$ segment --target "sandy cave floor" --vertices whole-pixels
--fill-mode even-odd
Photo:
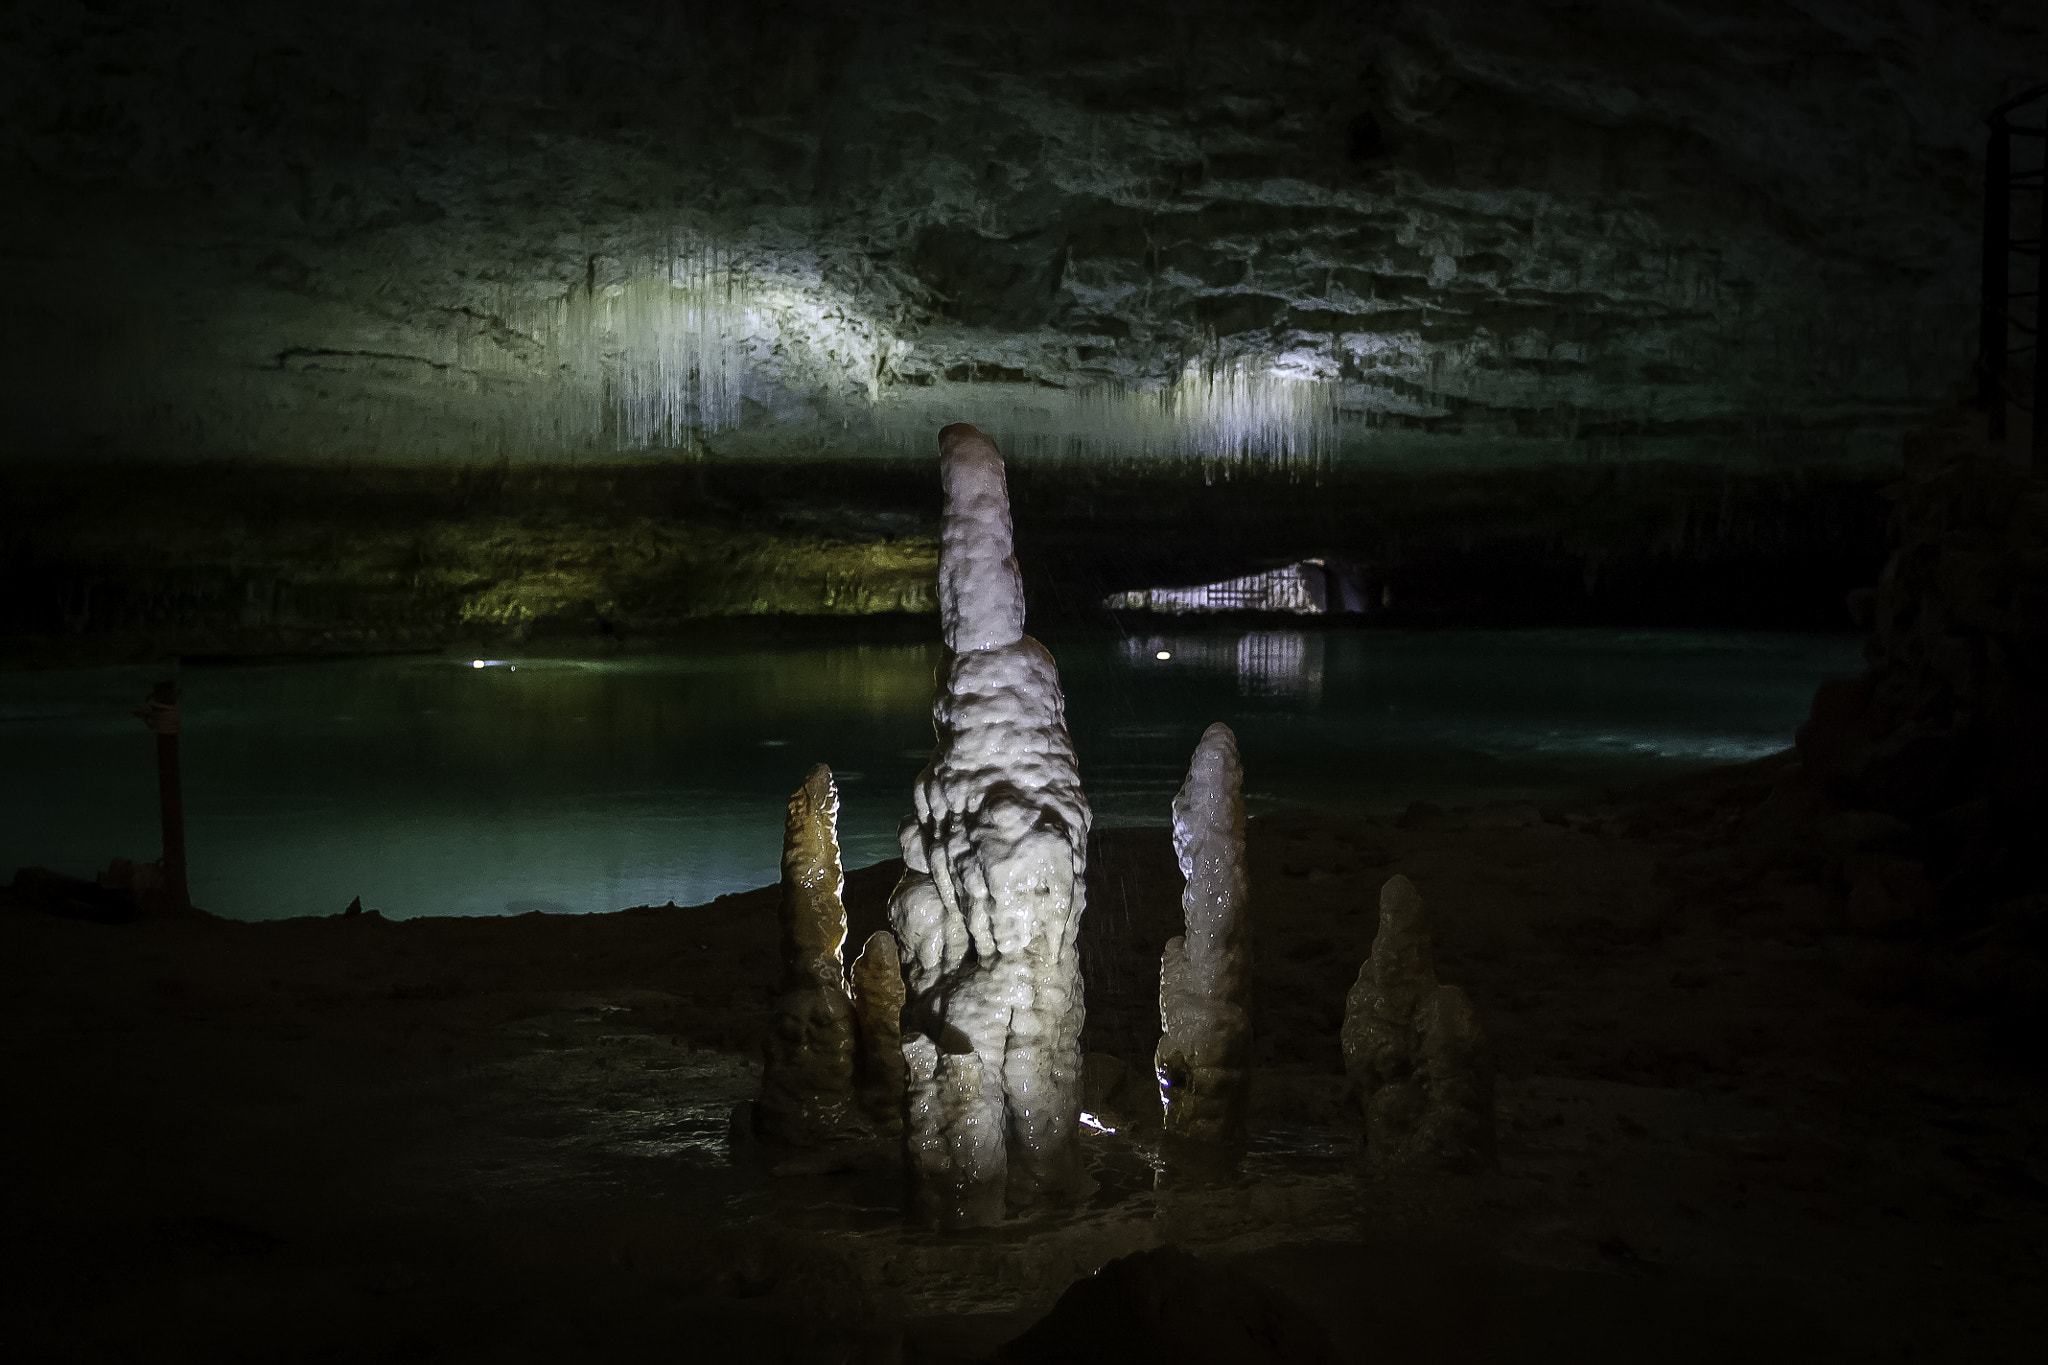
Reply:
[[[803,1361],[947,1361],[986,1355],[1109,1257],[1170,1241],[1267,1282],[1322,1323],[1346,1360],[2039,1360],[2048,1357],[2048,1111],[2039,1071],[2000,1054],[1995,1022],[1948,1002],[1941,964],[1913,942],[1848,933],[1839,891],[1745,851],[1734,831],[1786,757],[1563,813],[1506,807],[1385,824],[1286,812],[1253,820],[1249,846],[1257,932],[1258,1138],[1238,1174],[1220,1179],[1162,1160],[1146,1124],[1159,945],[1177,929],[1179,884],[1163,829],[1098,834],[1084,941],[1092,1051],[1124,1058],[1132,1079],[1097,1105],[1121,1131],[1088,1139],[1099,1190],[1088,1207],[946,1239],[903,1225],[895,1166],[880,1152],[805,1159],[728,1141],[731,1108],[753,1095],[774,974],[774,887],[691,907],[489,919],[177,920],[106,926],[0,907],[0,1039],[11,1096],[0,1139],[8,1187],[8,1318],[34,1358],[583,1359],[619,1351]],[[1374,933],[1377,887],[1398,870],[1430,900],[1441,979],[1467,988],[1491,1034],[1499,1068],[1500,1169],[1480,1176],[1390,1176],[1362,1166],[1337,1043],[1343,1000]],[[853,941],[880,924],[896,865],[848,874]]]

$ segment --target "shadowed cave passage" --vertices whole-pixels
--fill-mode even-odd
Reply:
[[[164,6],[28,7],[0,28],[8,132],[0,242],[13,286],[0,344],[0,880],[0,1054],[19,1104],[1,1129],[11,1344],[34,1358],[578,1359],[657,1352],[882,1365],[1170,1353],[1177,1359],[2030,1361],[2043,1357],[2048,700],[2043,482],[2029,474],[2042,141],[2017,104],[2002,204],[1983,117],[2045,78],[2039,6],[1382,3],[903,6],[848,0]],[[849,952],[883,930],[941,666],[939,430],[964,420],[1001,444],[1030,631],[1052,655],[1092,829],[1079,934],[1084,1198],[958,1235],[918,1228],[895,1146],[748,1140],[781,978],[774,880],[786,798],[816,763],[833,770]],[[1169,1142],[1156,1085],[1163,948],[1192,924],[1166,823],[1198,737],[1220,721],[1242,758],[1249,917],[1239,1150]],[[1426,901],[1435,1002],[1344,1033],[1390,883]],[[131,713],[158,682],[178,687],[190,916],[130,892],[160,847],[155,737]],[[1252,579],[1317,562],[1324,612],[1256,593],[1197,616],[1134,609],[1127,595]],[[1385,967],[1358,1018],[1431,974]],[[2021,250],[1986,274],[1987,209]],[[1455,1109],[1460,1171],[1423,1129]]]

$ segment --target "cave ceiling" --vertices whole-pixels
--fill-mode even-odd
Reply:
[[[1967,391],[1975,328],[1982,115],[2048,55],[2048,9],[2038,5],[1606,0],[1564,4],[701,5],[640,3],[252,4],[15,7],[0,34],[9,154],[3,248],[18,284],[7,346],[9,447],[16,455],[247,455],[294,459],[633,458],[680,449],[728,455],[895,455],[926,450],[938,424],[969,417],[1029,455],[1487,462],[1666,455],[1789,462],[1889,459],[1902,419],[1953,403]]]

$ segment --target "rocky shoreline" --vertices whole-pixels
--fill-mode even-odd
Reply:
[[[399,1349],[464,1358],[554,1340],[566,1349],[722,1343],[773,1359],[977,1359],[1042,1315],[1067,1285],[1115,1256],[1170,1242],[1276,1289],[1354,1360],[1399,1342],[1530,1359],[1571,1342],[1582,1360],[1634,1359],[1652,1330],[1666,1359],[1922,1359],[2025,1360],[2038,1346],[2048,1180],[2037,1057],[2015,1056],[2006,1000],[1962,988],[1970,952],[1858,922],[1851,887],[1813,865],[1752,856],[1744,820],[1799,764],[1787,754],[1550,818],[1513,806],[1374,823],[1284,812],[1250,822],[1249,876],[1262,927],[1254,974],[1253,1155],[1221,1185],[1159,1186],[1145,1114],[1159,944],[1178,927],[1177,880],[1164,830],[1097,834],[1084,939],[1089,1052],[1125,1060],[1127,1077],[1090,1098],[1122,1131],[1089,1138],[1098,1193],[1086,1208],[952,1242],[905,1228],[898,1173],[886,1157],[817,1163],[729,1140],[724,1105],[753,1094],[776,971],[774,887],[710,903],[599,915],[387,921],[373,914],[250,924],[197,918],[96,925],[13,905],[2,911],[10,1071],[33,1109],[4,1139],[14,1170],[33,1170],[14,1224],[39,1259],[17,1285],[39,1330],[105,1346],[168,1341],[172,1357],[295,1334],[332,1340],[337,1358]],[[1465,986],[1497,1050],[1499,1169],[1473,1177],[1378,1174],[1356,1162],[1357,1124],[1337,1042],[1345,992],[1371,942],[1377,886],[1398,871],[1430,895],[1441,971]],[[845,896],[856,941],[880,924],[897,865],[850,872]],[[1388,1293],[1418,1297],[1400,1324],[1386,1321]]]

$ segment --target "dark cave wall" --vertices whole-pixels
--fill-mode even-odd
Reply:
[[[54,662],[133,653],[307,653],[441,648],[457,641],[609,643],[669,635],[693,621],[761,615],[852,615],[936,609],[937,541],[901,512],[813,514],[800,507],[733,507],[709,487],[702,466],[605,468],[372,466],[349,468],[140,465],[98,470],[89,481],[61,464],[14,470],[0,525],[0,553],[12,585],[0,612],[0,636],[19,660]]]
[[[1798,739],[1804,787],[1783,794],[1782,809],[1838,811],[1838,831],[1865,820],[1862,842],[1835,840],[1845,882],[1875,920],[1991,935],[1998,946],[2048,953],[2048,676],[2048,485],[1986,451],[1966,427],[1929,441],[1893,494],[1899,542],[1877,583],[1858,604],[1871,629],[1863,675],[1823,685]]]
[[[258,464],[16,467],[0,517],[0,558],[10,589],[0,601],[0,644],[15,663],[53,663],[150,653],[231,654],[444,648],[462,642],[611,648],[677,640],[707,622],[739,618],[901,615],[935,610],[939,489],[924,463],[703,461],[604,466],[316,467]],[[1843,627],[1845,593],[1872,581],[1884,556],[1884,504],[1873,481],[1801,473],[1743,480],[1717,469],[1625,465],[1456,477],[1240,470],[1206,483],[1195,473],[1025,463],[1011,470],[1019,549],[1035,624],[1103,623],[1105,595],[1129,588],[1212,581],[1317,555],[1339,563],[1363,588],[1371,610],[1348,624],[1666,624]]]
[[[1204,583],[1316,556],[1350,579],[1368,605],[1363,619],[1377,624],[1696,625],[1844,628],[1846,593],[1873,580],[1887,553],[1886,508],[1877,478],[1816,471],[1740,475],[1712,466],[1620,463],[1452,474],[1334,470],[1302,475],[1240,471],[1196,489],[1165,475],[1146,480],[1074,468],[1013,470],[1027,583],[1048,606],[1135,588]]]

